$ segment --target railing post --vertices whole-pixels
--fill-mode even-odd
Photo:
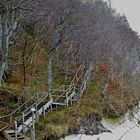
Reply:
[[[36,119],[38,122],[38,113],[37,106],[37,102],[35,105],[35,113]]]
[[[71,98],[71,106],[72,104],[72,96]]]
[[[75,81],[77,84],[77,80],[78,78],[77,73],[76,72]]]
[[[75,85],[74,85],[72,90],[73,92],[71,93],[75,92]],[[72,97],[73,99],[72,95],[70,100],[71,102],[71,106],[72,104]]]
[[[45,114],[45,108],[43,106],[43,114],[45,118],[45,116],[46,112]]]
[[[34,116],[35,108],[31,108],[32,116],[32,140],[35,140],[35,123],[34,125],[35,121],[34,118],[35,114]]]
[[[76,86],[74,84],[74,91],[76,94]]]
[[[15,140],[17,140],[17,133],[18,131],[17,128],[18,130],[17,125],[17,121],[15,121]]]
[[[12,125],[13,120],[12,122],[12,114],[10,117],[10,122]]]
[[[63,94],[65,91],[65,87],[67,86],[63,85]]]
[[[51,108],[51,112],[52,112],[52,108],[53,110],[52,105],[51,103],[50,108]]]
[[[39,94],[37,92],[37,101],[39,98]]]
[[[66,92],[66,102],[68,108],[68,94]]]
[[[84,90],[85,90],[87,86],[87,82],[85,80],[84,85]]]
[[[24,125],[25,119],[25,113],[23,111],[22,116],[22,122]],[[25,132],[25,127],[26,126],[22,125],[23,129],[23,132]]]

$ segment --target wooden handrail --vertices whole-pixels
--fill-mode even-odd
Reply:
[[[12,116],[18,111],[25,105],[31,101],[32,99],[36,98],[36,95],[33,96],[20,106],[12,112],[6,115],[2,116],[0,116],[0,120],[2,120],[8,118],[10,119],[11,115]],[[37,102],[35,102],[31,105],[29,105],[31,106],[29,107],[24,111],[28,111],[27,110],[32,106]],[[38,99],[38,102],[41,98],[42,99],[42,97]],[[48,94],[47,95],[48,97]],[[17,117],[18,117],[18,116],[17,115]]]
[[[5,125],[5,127],[7,127],[14,128],[12,124],[7,123],[0,121],[1,124]],[[2,130],[4,127],[1,129]]]
[[[20,106],[12,112],[6,115],[2,116],[0,116],[0,119],[4,119],[4,118],[12,116],[14,114],[25,105],[32,99],[37,95],[35,95],[33,96]]]
[[[73,79],[70,84],[71,85],[74,83],[77,75],[80,70],[81,68],[82,70],[82,65],[80,65]]]
[[[75,84],[76,86],[79,81],[82,75],[80,73],[80,76],[78,76],[78,72],[82,69],[82,65],[80,65],[75,75],[68,88],[69,89],[67,89],[64,91],[66,92],[61,94],[57,99],[58,101],[59,97],[60,99],[62,95],[63,96],[65,94],[66,98],[69,96],[69,92],[70,94],[73,90],[74,92]]]
[[[12,118],[14,115],[15,114],[22,109],[24,109],[22,108],[26,105],[28,106],[26,110],[25,108],[22,112],[20,112],[20,114],[23,113],[25,113],[25,115],[31,112],[31,108],[37,106],[46,99],[49,95],[50,94],[46,93],[38,99],[37,100],[36,99],[36,95],[33,96],[20,106],[16,109],[10,113],[6,115],[2,116],[0,116],[0,120],[6,120],[4,119],[12,120]],[[66,89],[63,87],[66,85],[63,85],[54,90],[53,89],[51,95],[52,93],[52,97],[54,93],[59,91],[63,91],[64,92],[60,95],[59,96],[57,99],[57,100],[63,96],[63,95],[67,97],[69,96],[69,92],[70,94],[73,90],[74,92],[75,87],[80,79],[82,75],[81,72],[79,76],[78,74],[81,69],[82,71],[82,65],[80,65],[74,77],[70,83],[69,87]],[[34,98],[36,101],[34,102],[29,106],[29,103],[31,103],[31,100],[32,102]],[[14,120],[16,117],[16,119],[21,118],[20,116],[16,116],[15,118],[14,116]]]

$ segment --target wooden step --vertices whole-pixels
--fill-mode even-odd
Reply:
[[[66,103],[55,102],[52,104],[57,105],[66,106]]]
[[[37,106],[37,108],[38,110],[43,107],[46,103],[47,102],[43,102],[41,103]]]
[[[32,113],[29,113],[29,114],[25,116],[24,121],[26,122],[31,116],[32,118]]]
[[[55,102],[64,103],[64,102],[66,99],[66,97],[62,97],[56,100],[55,101]]]
[[[17,127],[21,126],[22,124],[22,122],[17,122]]]
[[[7,130],[3,131],[3,134],[7,140],[15,140],[15,130]],[[29,140],[31,139],[27,137],[21,133],[18,132],[17,135],[17,140]]]

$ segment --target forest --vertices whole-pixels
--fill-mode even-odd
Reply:
[[[45,117],[41,117],[35,124],[37,134],[36,135],[36,140],[47,140],[50,136],[55,135],[60,138],[61,137],[75,132],[75,129],[79,128],[81,118],[85,117],[88,113],[96,113],[103,117],[105,117],[113,119],[122,115],[135,106],[139,104],[140,94],[139,96],[140,82],[140,39],[138,34],[131,28],[125,15],[121,15],[114,9],[112,9],[110,1],[108,3],[101,0],[21,0],[0,0],[0,126],[0,130],[3,130],[3,121],[1,117],[10,113],[33,97],[42,98],[47,91],[51,100],[51,91],[58,88],[62,85],[69,85],[78,69],[82,64],[82,73],[86,70],[92,69],[87,83],[87,87],[82,95],[76,95],[74,104],[67,108],[62,106]],[[28,130],[27,134],[30,138],[30,133]],[[83,77],[79,80],[84,81]],[[33,99],[34,103],[37,99]],[[70,123],[72,119],[74,123]]]

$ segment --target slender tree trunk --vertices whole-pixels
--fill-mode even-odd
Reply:
[[[50,53],[48,57],[48,90],[50,98],[51,100],[52,98],[51,92],[52,84],[52,54]]]
[[[5,72],[7,71],[8,67],[8,54],[9,42],[8,29],[7,16],[7,12],[5,12],[1,14],[1,18],[2,22],[1,21],[2,33],[2,51],[1,49],[2,55],[1,63],[0,72],[0,83],[1,83]]]
[[[27,36],[25,36],[25,40],[22,50],[22,57],[23,71],[23,85],[25,88],[26,84],[26,66],[25,57],[26,53],[27,41]]]

